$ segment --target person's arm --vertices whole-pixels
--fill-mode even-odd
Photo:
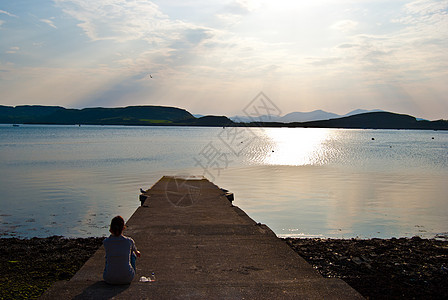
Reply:
[[[137,257],[141,257],[141,253],[140,252],[137,248],[134,241],[133,240],[132,238],[132,250],[135,254]]]

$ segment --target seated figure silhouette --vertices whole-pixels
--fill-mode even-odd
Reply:
[[[140,257],[140,253],[137,249],[134,240],[131,238],[123,235],[123,231],[125,228],[125,224],[124,219],[120,216],[116,216],[111,220],[110,231],[111,235],[103,241],[106,253],[105,262],[105,268],[103,273],[103,277],[106,282],[110,284],[129,284],[134,278],[136,271],[135,263],[136,257]]]

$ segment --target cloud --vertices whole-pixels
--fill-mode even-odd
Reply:
[[[448,26],[448,1],[437,1],[437,2],[426,0],[417,0],[419,1],[414,1],[404,6],[403,11],[405,13],[401,16],[392,20],[392,22],[408,26],[418,26],[413,29],[418,29],[432,36],[438,33],[448,34],[447,24]],[[434,25],[441,26],[439,29],[431,32],[427,30],[432,30]]]
[[[343,44],[341,44],[336,47],[339,48],[343,48],[341,49],[348,48],[352,48],[357,46],[355,44],[345,43]]]
[[[448,1],[444,0],[440,1],[426,0],[418,0],[412,2],[405,5],[405,9],[406,9],[408,13],[416,15],[422,15],[443,14],[447,15]]]
[[[238,23],[247,15],[254,10],[254,6],[247,1],[232,1],[223,7],[216,15],[216,17],[225,23],[230,25],[234,25]]]
[[[346,61],[351,61],[363,71],[363,76],[379,82],[391,81],[405,83],[429,80],[441,76],[446,76],[448,43],[446,38],[448,34],[448,1],[417,0],[402,6],[389,21],[389,24],[397,24],[401,26],[389,26],[389,30],[374,34],[359,34],[351,36],[348,41],[335,47],[341,57],[345,57]]]
[[[333,65],[341,61],[341,58],[339,57],[326,57],[324,58],[307,58],[308,63],[314,66],[324,66]]]
[[[298,66],[302,73],[309,75],[310,81],[307,77],[301,82],[307,82],[314,90],[319,89],[320,97],[331,88],[335,90],[329,97],[335,98],[350,99],[352,95],[381,104],[383,109],[393,107],[395,111],[399,111],[417,114],[424,112],[429,115],[431,109],[426,106],[439,107],[439,111],[446,111],[446,86],[440,83],[448,80],[448,60],[446,54],[448,50],[448,1],[429,1],[425,0],[402,4],[388,14],[381,16],[382,26],[375,26],[377,19],[368,20],[354,19],[359,23],[355,26],[350,22],[336,22],[329,28],[346,33],[342,38],[335,36],[335,45],[329,49],[320,48],[320,56],[305,58],[303,67]],[[321,72],[320,76],[316,77],[316,71],[325,68],[325,72]],[[343,92],[345,88],[350,94]],[[356,28],[355,32],[349,31]]]
[[[93,2],[86,0],[54,0],[64,12],[79,21],[78,25],[91,40],[117,43],[116,49],[126,49],[118,58],[116,54],[117,50],[109,54],[113,59],[109,62],[136,74],[143,72],[154,72],[160,69],[175,68],[189,64],[193,61],[197,63],[210,53],[217,41],[217,30],[172,18],[162,12],[158,6],[149,1],[101,0]]]
[[[198,44],[205,40],[206,40],[212,37],[213,35],[212,31],[210,29],[202,28],[190,28],[185,31],[185,36],[186,40],[190,42],[192,44]]]
[[[252,11],[252,9],[250,5],[247,1],[233,1],[224,6],[224,7],[221,12],[234,15],[246,15]]]
[[[57,29],[57,28],[54,24],[52,20],[46,19],[40,19],[40,21],[49,25],[49,26],[54,28]]]
[[[102,0],[93,1],[85,0],[54,0],[57,5],[67,14],[81,22],[77,25],[83,29],[87,36],[92,40],[110,40],[123,42],[140,39],[145,39],[149,41],[160,41],[166,33],[173,30],[178,24],[169,20],[168,16],[164,15],[155,4],[149,1]]]
[[[6,11],[2,10],[0,10],[0,14],[5,14],[11,17],[17,17],[17,16]]]
[[[109,55],[114,58],[109,62],[129,72],[136,74],[143,72],[155,72],[161,69],[176,68],[201,60],[199,56],[206,54],[205,47],[212,47],[216,33],[214,29],[201,26],[171,18],[163,13],[158,6],[149,1],[101,0],[92,2],[88,0],[54,0],[63,11],[80,22],[78,25],[92,41],[117,42],[116,48],[127,49],[127,54],[118,58],[115,51]]]
[[[332,29],[346,33],[346,32],[350,32],[356,29],[359,23],[355,21],[351,20],[342,20],[333,24],[330,28]]]
[[[6,51],[6,53],[11,54],[13,54],[18,52],[19,49],[20,51],[20,47],[14,46],[15,47],[10,47],[9,50]]]
[[[2,14],[6,15],[10,17],[14,17],[17,18],[17,16],[13,14],[3,10],[0,10],[0,14]],[[6,23],[6,21],[2,20],[0,20],[0,27],[1,29],[2,25]]]

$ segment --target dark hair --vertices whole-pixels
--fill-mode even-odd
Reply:
[[[113,235],[117,236],[121,235],[125,227],[125,223],[124,219],[120,216],[117,216],[112,219],[110,227],[110,231]]]

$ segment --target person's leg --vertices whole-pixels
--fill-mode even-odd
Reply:
[[[133,252],[131,255],[131,265],[133,268],[136,273],[136,258],[137,258],[135,254]]]

